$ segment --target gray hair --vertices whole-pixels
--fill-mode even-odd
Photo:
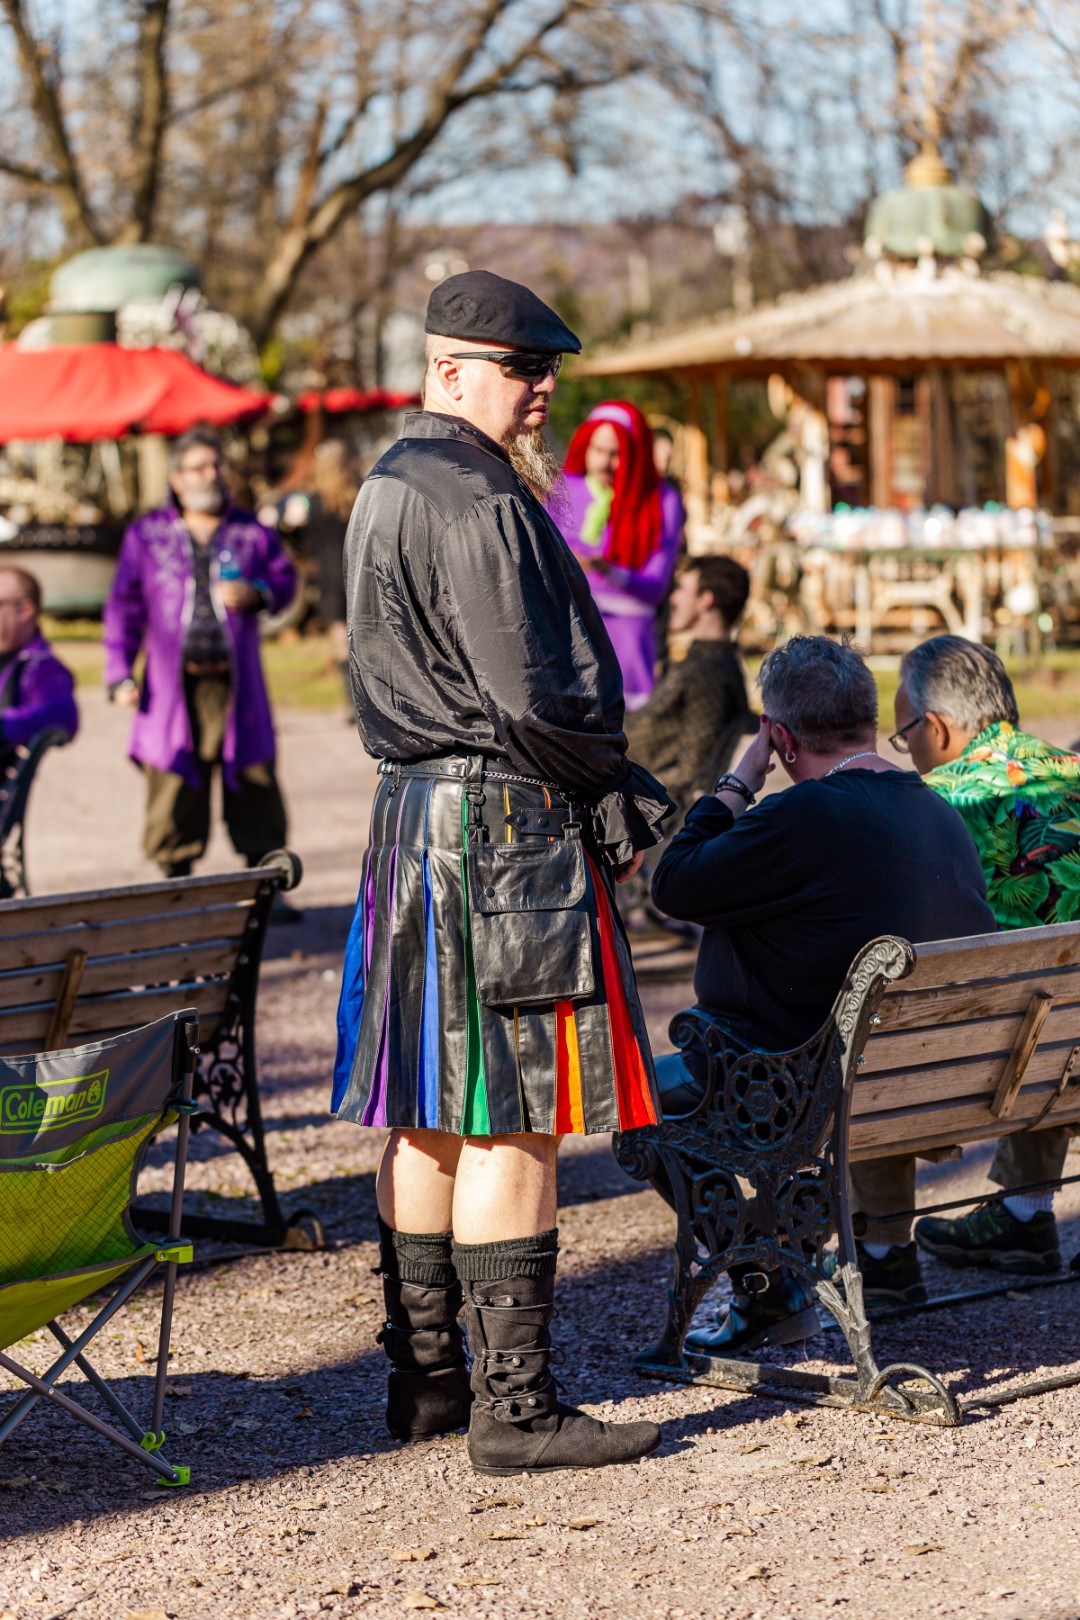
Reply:
[[[188,431],[178,437],[171,442],[168,449],[168,467],[171,472],[177,470],[188,452],[197,448],[211,448],[220,459],[224,458],[220,438],[212,430],[196,428]]]
[[[827,753],[836,748],[865,740],[867,733],[876,734],[878,715],[876,683],[862,656],[847,641],[837,642],[823,636],[796,636],[770,653],[762,663],[759,679],[764,709],[772,721],[782,723],[810,752]]]
[[[975,736],[991,723],[1006,721],[1017,725],[1019,718],[1015,692],[1001,659],[989,648],[955,635],[942,635],[926,641],[906,654],[902,660],[900,674],[913,708],[920,716],[930,711],[944,716]]]

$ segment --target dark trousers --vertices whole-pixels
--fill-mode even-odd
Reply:
[[[215,766],[220,766],[230,699],[229,675],[189,675],[185,675],[185,691],[200,779],[197,789],[179,774],[143,766],[147,787],[147,810],[144,843],[145,854],[159,866],[166,877],[187,875],[204,853],[209,836],[211,786]],[[234,787],[230,788],[222,774],[224,819],[233,847],[252,866],[273,850],[285,847],[287,832],[286,811],[271,761],[248,767],[239,773]]]

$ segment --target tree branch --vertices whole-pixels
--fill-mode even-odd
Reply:
[[[43,142],[56,171],[55,178],[45,182],[56,194],[66,229],[73,239],[90,244],[102,242],[103,237],[87,198],[68,132],[60,97],[58,74],[50,74],[47,49],[35,36],[21,0],[0,0],[0,8],[11,29],[30,94],[31,105]]]
[[[137,105],[132,143],[134,162],[130,219],[116,240],[141,242],[151,239],[159,189],[162,151],[168,115],[169,94],[165,58],[165,48],[169,22],[170,0],[143,0],[140,19],[136,60]]]
[[[268,263],[249,305],[248,320],[258,344],[266,339],[289,300],[302,269],[315,252],[338,231],[346,217],[372,196],[391,190],[408,174],[441,134],[452,116],[466,105],[501,94],[529,92],[535,84],[515,82],[512,76],[537,54],[546,39],[575,16],[597,9],[597,0],[565,0],[513,53],[471,84],[464,82],[499,20],[516,0],[484,0],[466,37],[429,90],[425,112],[410,134],[399,141],[385,158],[336,184],[321,201],[313,204],[305,220],[287,227]],[[572,70],[566,74],[566,82],[573,82]]]

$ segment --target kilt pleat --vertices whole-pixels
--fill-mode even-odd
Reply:
[[[617,1130],[658,1118],[652,1060],[633,976],[631,957],[609,884],[597,861],[587,856],[586,910],[596,985],[590,997],[537,1005],[488,1007],[477,996],[465,860],[470,805],[461,778],[402,774],[398,781],[383,774],[376,797],[354,928],[350,936],[353,963],[362,965],[362,996],[357,995],[355,964],[339,1011],[340,1047],[354,1030],[355,1050],[338,1116],[365,1125],[433,1128],[471,1137],[528,1132],[578,1134]],[[515,841],[510,812],[564,804],[539,784],[488,777],[482,783],[481,815],[489,841]],[[354,936],[362,925],[362,950]]]

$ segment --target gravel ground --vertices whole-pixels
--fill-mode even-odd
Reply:
[[[1080,1557],[1075,1530],[1080,1494],[1080,1387],[973,1414],[960,1431],[947,1432],[640,1379],[628,1363],[661,1326],[672,1218],[657,1197],[623,1177],[602,1138],[569,1145],[561,1174],[560,1342],[569,1353],[563,1379],[576,1399],[596,1414],[656,1418],[665,1428],[662,1451],[634,1467],[544,1479],[485,1481],[469,1472],[461,1436],[404,1448],[382,1434],[383,1359],[372,1340],[381,1315],[374,1243],[376,1135],[328,1120],[326,1107],[340,951],[358,875],[373,779],[350,730],[332,715],[283,716],[283,774],[307,875],[298,896],[304,922],[272,932],[260,1007],[261,1068],[272,1162],[288,1205],[319,1210],[332,1243],[327,1253],[253,1254],[187,1272],[178,1297],[166,1418],[170,1454],[193,1469],[189,1492],[165,1492],[94,1437],[40,1410],[0,1450],[0,1619],[219,1620],[441,1609],[470,1616],[697,1617],[779,1620],[836,1611],[874,1620],[927,1615],[1053,1620],[1080,1616]],[[125,721],[88,695],[83,738],[46,762],[32,814],[31,868],[38,893],[149,877],[137,853],[142,801],[135,772],[122,764]],[[876,1332],[878,1362],[921,1361],[966,1395],[1010,1384],[1021,1374],[1079,1371],[1075,1291],[1066,1287],[923,1316]],[[154,1352],[154,1299],[149,1295],[99,1340],[99,1366],[135,1404],[146,1401]],[[237,1159],[198,1136],[189,1179],[206,1198],[246,1194]],[[981,1187],[989,1152],[980,1149],[958,1164],[924,1167],[924,1196]],[[684,983],[648,983],[643,993],[658,1049],[666,1050],[666,1020],[688,997]],[[843,1342],[834,1330],[809,1343],[804,1366],[846,1371]],[[1059,1202],[1067,1255],[1080,1247],[1080,1198],[1072,1187]],[[31,1364],[45,1359],[45,1343],[22,1347]],[[953,1278],[929,1267],[931,1282],[943,1292]],[[232,861],[219,840],[207,865]]]

